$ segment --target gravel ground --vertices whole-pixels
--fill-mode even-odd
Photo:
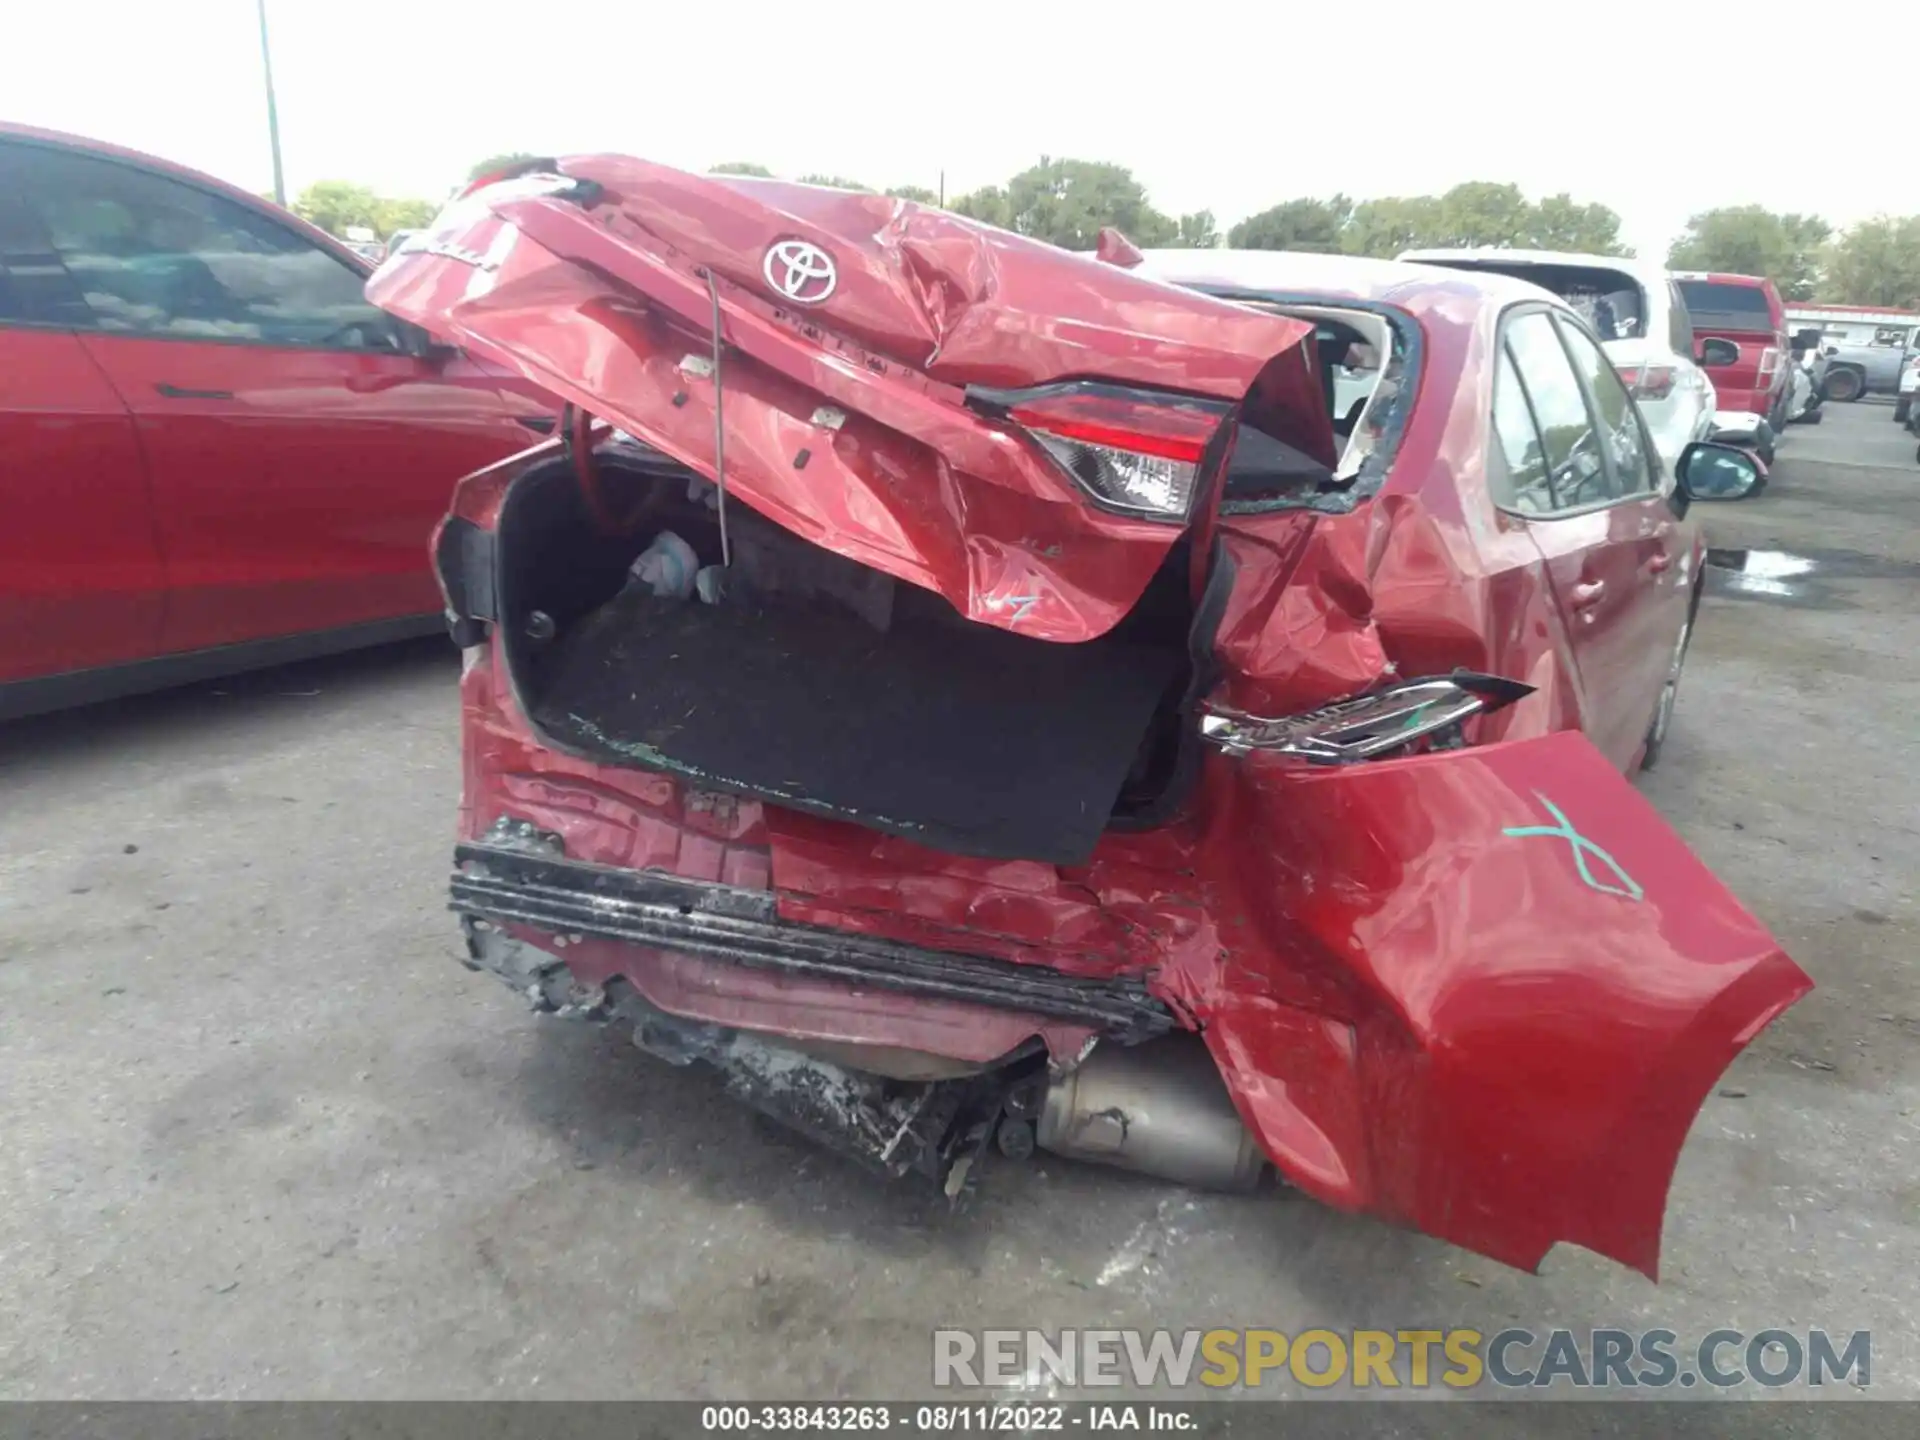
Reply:
[[[548,1397],[913,1395],[927,1389],[930,1326],[1169,1326],[1664,1325],[1691,1339],[1719,1326],[1874,1328],[1874,1393],[1920,1397],[1911,1318],[1920,1299],[1920,900],[1920,679],[1920,464],[1884,405],[1857,404],[1791,433],[1765,496],[1710,511],[1715,545],[1786,551],[1815,563],[1718,578],[1702,616],[1668,754],[1645,790],[1820,985],[1742,1057],[1695,1127],[1671,1197],[1662,1285],[1565,1248],[1536,1277],[1296,1198],[1219,1198],[1064,1162],[1000,1169],[979,1205],[957,1217],[912,1191],[885,1188],[727,1104],[706,1081],[647,1060],[620,1039],[533,1018],[502,986],[459,970],[443,892],[456,784],[455,659],[437,642],[273,672],[95,711],[0,726],[0,1288],[0,1397]]]

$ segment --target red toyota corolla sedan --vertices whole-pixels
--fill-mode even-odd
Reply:
[[[1669,478],[1595,338],[1555,297],[1520,282],[1398,265],[1279,254],[1071,254],[904,202],[801,186],[695,177],[622,157],[578,157],[470,194],[371,284],[373,298],[566,398],[561,439],[464,481],[435,546],[464,667],[464,792],[453,894],[472,957],[550,1011],[628,1023],[648,1051],[713,1067],[736,1095],[888,1175],[922,1174],[957,1194],[990,1160],[1046,1149],[1206,1185],[1257,1186],[1270,1167],[1298,1188],[1529,1268],[1565,1239],[1655,1272],[1668,1181],[1695,1110],[1737,1050],[1810,987],[1807,978],[1623,778],[1663,731],[1701,575],[1688,494],[1738,494],[1756,475],[1743,456],[1696,446]]]
[[[512,373],[487,368],[369,304],[363,293],[370,266],[329,236],[278,208],[204,175],[132,152],[43,131],[0,126],[0,592],[0,718],[433,630],[442,622],[425,547],[459,476],[532,443],[553,426],[553,404]]]

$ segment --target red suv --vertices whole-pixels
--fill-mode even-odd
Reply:
[[[1695,342],[1701,349],[1701,361],[1716,388],[1719,409],[1763,415],[1777,431],[1784,428],[1791,389],[1788,334],[1783,302],[1772,282],[1765,277],[1711,272],[1676,272],[1674,278],[1689,310]]]
[[[553,425],[552,404],[517,377],[485,366],[367,303],[362,290],[372,267],[326,234],[268,203],[202,174],[113,147],[23,127],[0,127],[0,560],[0,718],[428,631],[442,623],[426,545],[457,477],[524,447]]]

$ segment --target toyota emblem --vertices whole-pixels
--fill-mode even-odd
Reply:
[[[767,251],[763,264],[763,274],[771,289],[784,299],[800,304],[820,304],[833,294],[837,281],[837,271],[832,259],[819,247],[801,240],[785,240],[775,244]]]

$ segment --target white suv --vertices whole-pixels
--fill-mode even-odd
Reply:
[[[1583,312],[1602,342],[1606,354],[1631,389],[1669,474],[1686,445],[1709,437],[1714,428],[1716,397],[1713,385],[1698,362],[1688,310],[1665,269],[1630,258],[1558,252],[1495,249],[1427,249],[1402,252],[1400,260],[1455,269],[1497,272],[1539,285]]]

